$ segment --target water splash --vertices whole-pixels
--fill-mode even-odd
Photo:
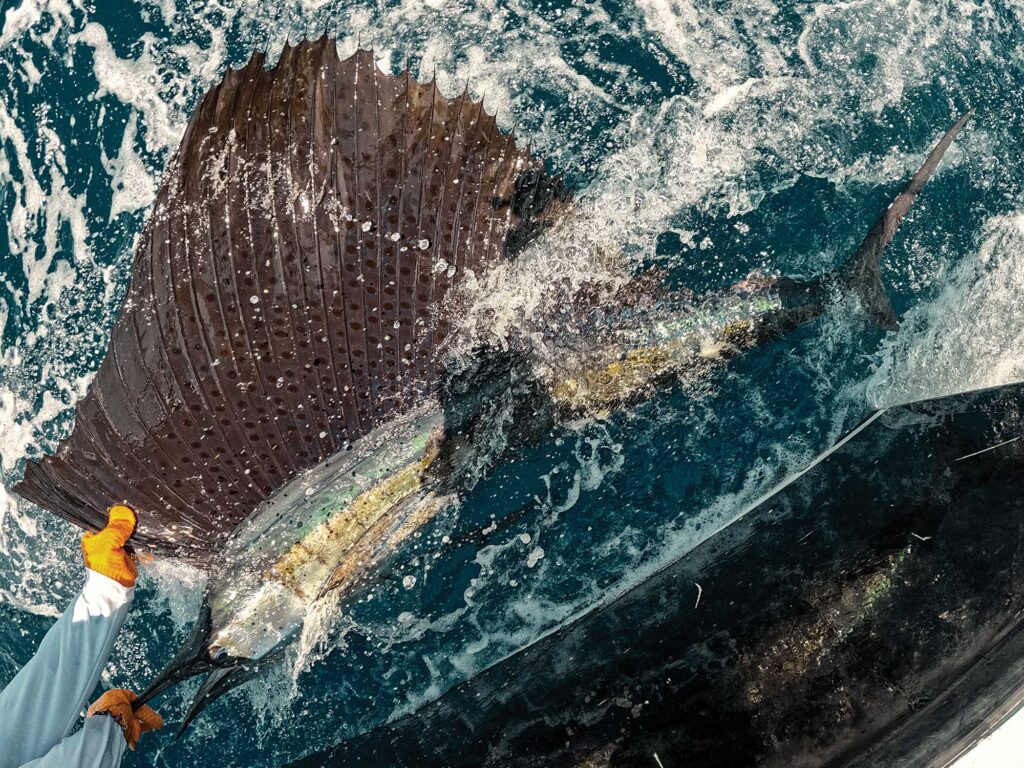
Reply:
[[[1017,212],[994,217],[985,222],[979,248],[951,268],[936,299],[916,307],[905,316],[902,330],[884,349],[878,370],[868,384],[868,396],[879,407],[1019,381],[1024,377],[1024,312],[1020,299],[1024,289],[1024,213]]]

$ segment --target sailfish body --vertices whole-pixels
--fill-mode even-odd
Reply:
[[[465,488],[465,479],[486,464],[469,426],[486,418],[491,395],[523,395],[523,440],[536,439],[558,420],[618,408],[821,314],[832,286],[853,292],[884,327],[895,322],[877,272],[882,250],[967,116],[950,129],[847,266],[812,283],[758,276],[704,302],[640,278],[644,291],[618,297],[612,308],[579,303],[580,326],[552,331],[546,351],[523,349],[528,375],[512,386],[506,363],[451,366],[441,352],[454,326],[448,303],[467,281],[506,261],[564,208],[565,189],[467,94],[448,100],[431,84],[379,72],[367,50],[341,61],[331,39],[287,45],[273,70],[257,52],[244,68],[230,71],[201,101],[170,165],[134,259],[131,288],[97,377],[77,409],[75,429],[53,455],[27,465],[19,494],[83,527],[96,526],[110,503],[129,503],[139,512],[138,547],[199,562],[213,574],[192,637],[139,701],[197,673],[211,672],[189,713],[252,674],[298,631],[310,606],[325,595],[350,595],[406,540]]]

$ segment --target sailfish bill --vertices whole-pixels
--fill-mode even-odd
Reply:
[[[128,503],[139,512],[138,546],[198,562],[212,573],[199,621],[183,648],[138,699],[139,705],[192,675],[209,674],[188,712],[186,726],[208,702],[255,674],[297,633],[314,601],[354,595],[405,542],[499,457],[481,455],[480,432],[502,415],[517,433],[507,449],[539,439],[558,421],[627,405],[657,389],[818,316],[827,306],[830,285],[855,294],[884,327],[895,320],[878,276],[882,251],[966,118],[951,128],[845,268],[808,283],[779,277],[753,280],[699,301],[641,277],[647,300],[621,293],[612,307],[577,301],[581,327],[554,328],[555,362],[543,367],[532,349],[514,349],[514,358],[481,354],[452,367],[441,352],[455,322],[450,310],[453,293],[511,257],[565,209],[570,193],[466,93],[449,100],[432,84],[380,72],[368,50],[340,60],[334,41],[324,38],[286,47],[271,70],[258,51],[242,69],[232,70],[202,99],[166,172],[154,210],[135,253],[131,287],[97,376],[77,410],[74,430],[52,456],[28,464],[18,494],[84,527],[99,525],[98,513],[114,503]],[[500,412],[499,398],[511,400],[511,412]]]

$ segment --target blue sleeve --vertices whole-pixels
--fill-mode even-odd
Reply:
[[[65,738],[42,757],[24,764],[21,768],[119,768],[127,745],[121,727],[113,718],[105,716],[94,716],[86,719],[83,728],[72,735]]]
[[[98,573],[87,570],[86,584],[71,606],[47,633],[35,655],[0,694],[0,768],[18,768],[47,754],[64,741],[77,722],[96,687],[135,592]],[[91,738],[82,737],[75,742],[83,749],[98,743]],[[93,733],[97,727],[92,721],[111,718],[88,718],[85,731]],[[111,721],[117,730],[117,737],[124,741],[120,727]],[[88,766],[109,764],[84,762]],[[78,765],[71,761],[62,766]]]

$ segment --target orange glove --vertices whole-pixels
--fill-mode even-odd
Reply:
[[[131,750],[135,750],[140,736],[144,733],[161,729],[164,724],[162,717],[154,710],[148,706],[144,705],[133,711],[131,704],[137,697],[135,693],[124,689],[112,689],[104,693],[87,711],[87,717],[102,714],[107,714],[113,717],[123,729],[126,741]]]
[[[128,588],[135,586],[137,576],[137,565],[132,556],[124,550],[124,546],[134,531],[136,524],[136,515],[132,509],[124,505],[114,505],[109,509],[107,526],[98,533],[86,533],[82,540],[82,548],[86,567],[108,577]]]

